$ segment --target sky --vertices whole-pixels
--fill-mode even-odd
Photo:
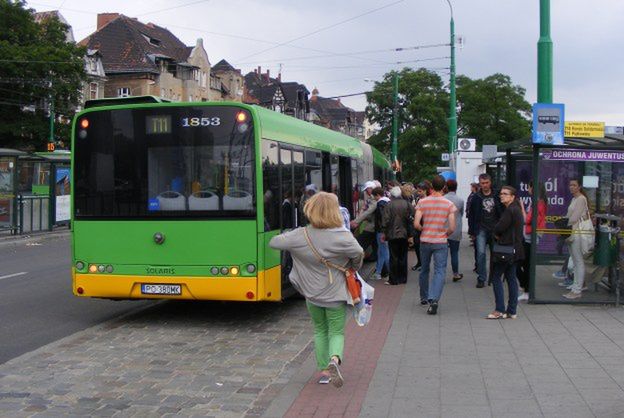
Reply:
[[[197,38],[202,38],[211,63],[225,59],[245,74],[260,66],[274,76],[281,71],[283,81],[296,81],[306,85],[310,91],[316,87],[322,97],[331,97],[361,93],[373,89],[370,80],[381,80],[385,73],[405,67],[434,69],[448,83],[450,62],[449,27],[452,4],[456,37],[464,39],[463,48],[456,48],[456,73],[473,78],[483,78],[495,73],[509,74],[513,83],[526,89],[526,101],[535,103],[537,95],[537,42],[539,38],[539,0],[287,0],[106,0],[39,0],[26,2],[28,6],[38,11],[57,10],[69,21],[78,42],[96,30],[97,13],[116,12],[167,28],[189,46],[195,45]],[[596,121],[617,126],[624,126],[624,84],[622,80],[624,41],[624,0],[551,0],[551,35],[554,50],[553,67],[554,71],[553,102],[565,104],[566,121]],[[362,111],[367,103],[364,95],[341,98],[343,104]],[[393,51],[397,48],[409,48],[403,51]]]

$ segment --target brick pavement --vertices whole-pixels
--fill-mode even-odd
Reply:
[[[364,327],[357,326],[353,320],[348,321],[345,331],[345,355],[341,370],[346,381],[342,388],[336,389],[330,385],[317,385],[318,375],[314,373],[284,416],[289,417],[309,417],[334,416],[357,417],[374,371],[374,365],[380,355],[403,291],[404,286],[384,286],[378,281],[371,281],[375,286],[374,312],[370,323]]]
[[[311,351],[311,326],[303,300],[290,300],[281,304],[239,304],[184,302],[164,302],[146,312],[114,320],[71,336],[0,365],[0,417],[110,416],[131,417],[173,416],[222,417],[259,416],[275,394],[281,390]]]
[[[249,417],[311,414],[315,416],[355,416],[370,417],[624,417],[624,309],[609,307],[521,305],[518,320],[488,321],[482,317],[493,308],[492,288],[476,289],[471,267],[471,249],[462,246],[464,281],[446,285],[438,316],[428,316],[418,302],[417,274],[411,273],[407,286],[378,288],[373,322],[363,330],[348,324],[344,388],[320,387],[310,379],[314,372],[311,323],[302,301],[258,305],[207,303],[163,303],[149,312],[118,319],[79,333],[0,365],[0,416],[190,416]]]

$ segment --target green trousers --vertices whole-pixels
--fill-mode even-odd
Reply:
[[[346,319],[346,304],[336,308],[325,308],[317,306],[309,302],[306,302],[308,310],[312,319],[314,330],[315,351],[318,371],[326,368],[332,356],[338,356],[342,361],[344,349],[344,330]]]

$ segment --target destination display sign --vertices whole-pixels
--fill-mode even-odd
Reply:
[[[565,121],[564,131],[565,137],[588,138],[604,138],[605,130],[605,122],[575,121]]]

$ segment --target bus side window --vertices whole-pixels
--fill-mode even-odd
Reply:
[[[264,227],[265,231],[269,231],[279,229],[280,220],[279,216],[280,204],[279,175],[278,147],[275,141],[262,140],[262,146],[263,183],[264,218]]]

